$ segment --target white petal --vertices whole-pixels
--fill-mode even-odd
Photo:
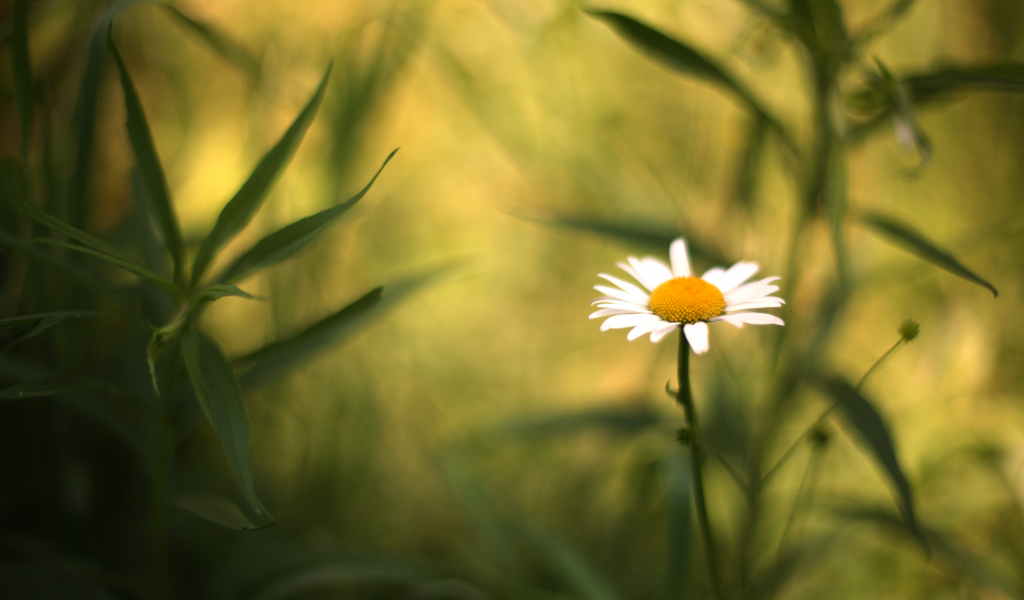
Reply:
[[[617,262],[616,266],[623,270],[650,291],[654,291],[652,287],[648,285],[645,278],[636,270],[628,264],[621,262]]]
[[[649,282],[657,286],[673,278],[673,274],[670,268],[659,260],[652,257],[645,257],[642,261],[647,270]]]
[[[759,268],[756,263],[744,262],[739,262],[732,266],[715,284],[723,294],[732,290],[741,284],[755,274]]]
[[[618,289],[605,286],[594,286],[594,289],[608,296],[624,301],[642,305],[646,305],[649,299],[647,295],[639,296]]]
[[[670,246],[670,256],[672,271],[676,277],[687,277],[691,276],[691,272],[686,245],[683,238],[677,238]]]
[[[684,333],[690,346],[696,354],[702,354],[708,351],[709,347],[708,334],[708,328],[706,322],[700,322],[693,324],[687,324],[683,326]]]
[[[679,323],[666,323],[661,325],[652,332],[650,338],[652,343],[657,343],[669,333],[673,331],[678,327]]]
[[[602,301],[595,306],[600,309],[614,308],[626,310],[635,314],[652,314],[647,308],[630,303],[618,301]]]
[[[589,319],[593,319],[608,316],[623,314],[638,314],[636,311],[624,308],[603,308],[589,315]]]
[[[711,321],[726,321],[738,327],[742,324],[766,325],[771,324],[780,325],[784,325],[783,321],[776,316],[764,313],[743,312],[741,313],[734,313],[713,318]]]
[[[633,327],[642,323],[651,322],[658,322],[662,320],[655,315],[641,314],[624,314],[612,316],[603,322],[600,328],[602,332],[611,329],[616,329]]]
[[[649,296],[645,292],[638,287],[634,285],[606,274],[598,274],[598,276],[616,285],[620,288],[628,293],[639,296],[645,297]]]
[[[636,326],[627,336],[627,341],[632,341],[660,327],[664,321],[659,320],[646,323],[642,323]]]
[[[709,283],[717,286],[718,281],[724,276],[726,272],[723,268],[719,267],[713,267],[704,273],[700,278]]]
[[[713,324],[716,320],[720,320],[725,323],[736,326],[737,328],[742,329],[743,327],[743,323],[741,319],[735,318],[729,318],[733,315],[729,314],[724,314],[720,316],[714,316],[708,319]]]
[[[779,287],[769,284],[772,282],[779,279],[779,277],[772,277],[753,282],[737,287],[726,293],[724,295],[727,302],[737,302],[759,298],[778,291]]]
[[[783,305],[785,302],[780,299],[772,297],[767,297],[758,300],[754,300],[735,304],[727,304],[724,310],[728,311],[747,310],[761,308],[777,308]]]

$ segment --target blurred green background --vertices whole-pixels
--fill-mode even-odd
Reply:
[[[793,246],[803,196],[793,157],[773,134],[751,135],[756,120],[732,94],[654,63],[573,1],[174,2],[175,8],[214,31],[205,37],[164,7],[141,2],[115,14],[113,34],[141,97],[189,250],[194,253],[229,198],[310,97],[329,61],[335,61],[324,101],[296,155],[251,223],[215,263],[223,268],[266,234],[358,193],[394,148],[401,147],[362,202],[296,257],[238,283],[262,301],[228,297],[211,304],[198,325],[236,358],[303,329],[378,286],[427,273],[427,282],[280,378],[246,393],[255,487],[279,524],[261,531],[232,531],[173,507],[169,519],[169,598],[701,598],[710,595],[689,496],[689,470],[674,433],[684,418],[664,389],[675,377],[675,342],[632,341],[587,319],[597,277],[630,254],[667,258],[668,241],[682,232],[698,249],[695,270],[741,260],[758,262],[763,276],[793,274],[784,284],[786,328],[711,326],[711,353],[692,359],[692,380],[708,443],[725,461],[709,461],[709,502],[731,598],[1024,598],[1024,285],[1024,170],[1024,82],[958,91],[915,114],[934,151],[927,165],[897,144],[890,118],[847,146],[849,215],[877,211],[909,224],[999,289],[999,296],[918,259],[850,217],[844,229],[851,283],[841,308],[829,314],[838,271],[826,218],[814,218]],[[0,401],[0,580],[32,597],[150,598],[150,486],[133,452],[82,404],[105,403],[145,440],[150,433],[117,398],[72,396]],[[90,37],[110,5],[84,0],[27,3],[35,117],[28,159],[23,158],[11,58],[14,2],[1,2],[0,155],[25,168],[36,203],[142,260],[149,217],[137,200],[120,83],[109,55],[100,78],[93,145],[86,158],[76,153],[85,117],[77,108]],[[76,262],[110,292],[102,295],[3,247],[1,316],[89,308],[113,315],[63,322],[0,357],[4,387],[25,380],[41,364],[147,391],[146,328],[110,308],[118,301],[149,314],[168,314],[141,280],[87,256]],[[760,12],[737,0],[644,1],[597,6],[622,11],[692,46],[741,80],[808,153],[815,135],[807,53]],[[853,99],[881,62],[898,78],[960,67],[1024,64],[1024,2],[996,0],[922,0],[869,45],[837,80],[833,127],[842,134],[864,119]],[[927,553],[900,524],[885,475],[843,421],[826,421],[822,446],[801,445],[752,506],[723,463],[742,479],[764,473],[829,404],[794,363],[856,381],[900,338],[895,327],[908,316],[921,323],[922,334],[884,363],[863,388],[887,423],[932,546]],[[243,502],[214,431],[188,397],[176,430],[172,494],[214,493]],[[846,29],[858,32],[892,2],[841,1]],[[3,233],[25,240],[45,235],[5,205]],[[801,374],[779,403],[779,371]]]

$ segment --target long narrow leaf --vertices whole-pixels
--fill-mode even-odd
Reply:
[[[261,384],[281,375],[298,363],[308,358],[339,338],[351,333],[363,322],[370,311],[382,301],[384,287],[379,287],[372,290],[357,300],[287,340],[275,342],[235,362],[247,370],[240,378],[243,386],[247,389]]]
[[[255,299],[255,297],[234,285],[228,284],[215,284],[204,289],[199,295],[195,302],[212,301],[230,296],[239,297],[249,299]]]
[[[643,223],[614,221],[585,217],[542,217],[538,218],[521,216],[520,218],[556,227],[590,232],[663,254],[673,240],[679,237],[686,238],[689,252],[692,257],[717,266],[735,263],[716,249],[703,242],[701,238],[693,233],[653,223]]]
[[[33,241],[40,243],[58,246],[93,256],[140,276],[161,286],[176,295],[181,295],[181,290],[174,282],[155,273],[144,267],[129,260],[116,257],[81,246],[52,239],[42,238]]]
[[[161,229],[166,247],[172,258],[174,269],[173,279],[180,285],[184,286],[185,250],[177,217],[174,211],[167,182],[138,93],[113,38],[108,36],[109,48],[115,59],[119,72],[121,85],[123,90],[126,112],[126,127],[135,155],[140,175],[139,179]]]
[[[373,320],[379,318],[445,272],[449,268],[440,268],[435,270],[401,280],[372,290],[355,301],[290,338],[275,342],[249,355],[236,360],[234,364],[244,371],[240,378],[243,388],[249,389],[281,376],[298,364],[330,346],[359,332]]]
[[[273,523],[273,518],[256,495],[249,462],[250,445],[249,422],[240,386],[229,361],[215,342],[196,330],[189,328],[181,335],[181,347],[187,369],[196,391],[201,407],[213,426],[224,449],[233,473],[247,501],[260,517],[261,524]]]
[[[22,160],[26,162],[33,134],[33,113],[31,67],[28,39],[27,22],[28,4],[27,0],[14,0],[14,17],[11,53],[14,82],[21,137],[21,144]]]
[[[719,86],[736,95],[760,118],[771,124],[782,136],[783,140],[792,148],[791,141],[779,123],[771,117],[749,90],[711,60],[685,44],[631,17],[613,11],[585,10],[589,15],[604,22],[620,35],[656,61],[672,70],[685,75],[693,76]]]
[[[116,248],[85,232],[48,214],[26,202],[19,199],[12,198],[4,194],[5,199],[17,210],[37,221],[61,232],[76,240],[85,244],[90,247],[107,255],[124,261],[128,261]]]
[[[897,505],[908,528],[920,537],[914,507],[912,492],[895,452],[895,448],[888,428],[877,410],[861,393],[845,381],[836,378],[824,383],[825,390],[837,404],[849,423],[856,429],[894,486],[897,497]]]
[[[235,503],[226,497],[210,494],[192,493],[177,496],[174,501],[180,508],[219,525],[236,530],[254,530],[266,527],[253,523]]]
[[[221,212],[211,232],[203,242],[193,264],[192,285],[193,289],[198,285],[218,250],[238,233],[252,218],[260,207],[275,180],[287,164],[311,123],[322,100],[331,70],[329,65],[318,87],[308,103],[282,137],[266,155],[261,159],[248,179]]]
[[[665,508],[667,512],[668,532],[666,559],[665,600],[674,600],[683,597],[692,554],[694,533],[691,519],[692,501],[692,473],[688,462],[678,448],[673,449],[663,457],[663,471],[665,479]]]
[[[95,152],[94,145],[96,119],[99,96],[103,75],[104,59],[106,55],[107,35],[114,18],[126,9],[142,1],[140,0],[122,0],[105,11],[92,31],[87,52],[85,66],[74,111],[74,128],[76,136],[76,157],[73,173],[69,187],[68,216],[70,223],[74,226],[80,228],[85,226],[88,203],[87,195]]]
[[[310,242],[321,232],[363,198],[387,164],[396,153],[397,148],[387,158],[368,184],[358,193],[346,202],[300,220],[285,227],[264,238],[229,267],[218,279],[227,282],[239,279],[249,274],[284,261],[297,252]]]
[[[111,289],[105,286],[96,278],[79,267],[42,251],[36,247],[22,242],[9,234],[0,231],[0,244],[24,255],[37,262],[48,266],[67,275],[111,302],[122,316],[133,318],[138,316],[133,307]]]
[[[1009,63],[999,65],[968,67],[950,66],[931,72],[901,78],[900,83],[906,91],[909,100],[915,107],[948,98],[956,97],[958,93],[967,92],[986,91],[1008,93],[1024,93],[1024,64]],[[876,115],[852,128],[847,135],[848,141],[857,142],[866,139],[868,135],[891,122],[892,116],[898,108],[895,103],[891,103]],[[861,99],[869,97],[874,90],[862,94]]]
[[[942,249],[908,226],[890,217],[875,213],[866,213],[861,215],[861,220],[874,231],[903,247],[920,258],[964,279],[990,290],[997,297],[999,292],[992,284],[981,278],[958,261],[953,255]]]
[[[67,318],[75,317],[101,316],[105,313],[90,311],[62,311],[58,312],[40,313],[9,318],[0,320],[0,328],[28,326],[25,330],[17,334],[11,341],[0,347],[0,355],[18,343],[39,334]]]
[[[158,6],[163,9],[171,16],[173,21],[184,29],[196,35],[225,60],[243,69],[252,80],[258,79],[260,71],[260,63],[244,48],[225,34],[212,26],[187,15],[173,5],[161,2]]]
[[[90,390],[98,390],[108,387],[106,383],[80,376],[55,376],[22,383],[0,390],[0,399],[9,400],[42,397],[63,393]]]

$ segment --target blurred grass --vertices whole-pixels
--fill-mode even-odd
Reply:
[[[228,298],[209,306],[201,325],[235,358],[302,330],[376,286],[455,260],[459,267],[353,338],[247,396],[255,487],[280,524],[272,532],[225,532],[184,512],[172,515],[172,583],[179,597],[309,597],[542,598],[664,597],[666,559],[683,554],[683,588],[699,598],[708,593],[699,543],[677,546],[687,527],[677,519],[679,454],[672,432],[683,420],[662,388],[674,375],[673,343],[630,342],[586,319],[596,277],[629,254],[656,250],[570,228],[554,228],[513,215],[651,224],[668,231],[686,231],[726,256],[759,262],[765,275],[782,274],[800,195],[778,142],[768,141],[746,205],[735,196],[752,119],[738,102],[713,87],[678,78],[644,58],[572,2],[434,0],[396,3],[176,2],[182,12],[216,27],[259,62],[259,77],[224,59],[163,11],[136,5],[118,17],[114,33],[138,89],[192,257],[226,201],[302,107],[332,56],[336,62],[321,112],[260,213],[211,270],[217,273],[267,233],[355,195],[394,147],[403,147],[362,202],[304,253],[238,284],[267,302]],[[1020,227],[989,228],[1020,209],[1024,98],[983,92],[920,110],[917,116],[936,149],[931,164],[912,180],[905,175],[917,157],[901,152],[888,125],[847,152],[850,209],[883,212],[918,228],[999,289],[999,297],[906,254],[853,223],[847,233],[849,266],[856,283],[816,361],[853,382],[897,339],[895,328],[905,316],[922,322],[922,334],[873,375],[865,390],[889,422],[923,522],[973,560],[926,555],[883,518],[851,517],[851,506],[893,509],[889,491],[871,461],[833,424],[817,470],[817,493],[790,533],[791,550],[806,554],[778,589],[781,597],[1020,597],[1024,557],[1024,429],[1023,239]],[[0,405],[0,438],[4,438],[1,556],[74,565],[79,576],[134,598],[144,569],[146,487],[105,430],[54,401]],[[758,40],[760,22],[738,2],[651,1],[617,7],[699,47],[752,89],[805,147],[810,141],[805,58],[782,36]],[[869,47],[894,73],[915,73],[948,64],[993,64],[1023,60],[1024,6],[995,0],[918,2],[894,29]],[[771,422],[774,330],[715,326],[709,355],[694,360],[692,377],[711,445],[746,474],[754,443]],[[30,3],[30,40],[35,89],[34,165],[41,165],[45,126],[68,132],[91,27],[105,4]],[[110,63],[102,80],[88,187],[87,230],[139,257],[138,212],[129,176],[132,162],[116,75]],[[56,355],[65,370],[99,375],[143,369],[146,331],[124,329],[115,336],[100,322],[53,328],[56,337],[25,343],[34,353]],[[815,311],[836,281],[829,232],[819,222],[800,241],[801,277],[789,286],[788,344],[807,346],[815,333]],[[213,430],[196,419],[182,434],[174,487],[238,496]],[[810,450],[802,447],[766,491],[750,572],[767,576]],[[711,461],[711,515],[727,555],[739,556],[744,497],[724,468]],[[770,465],[829,403],[811,386],[799,386],[766,443]],[[7,40],[0,55],[0,155],[22,152]],[[34,261],[24,295],[0,316],[80,308],[72,286],[33,287]],[[70,186],[75,147],[55,139],[56,176],[31,187],[60,195]],[[651,425],[624,433],[564,416],[578,412],[651,418]],[[852,31],[888,3],[843,2]],[[557,436],[526,427],[546,414],[563,418]],[[85,261],[124,292],[138,282]],[[11,293],[17,260],[2,254],[5,294]],[[738,559],[727,562],[728,589],[739,591]],[[5,233],[20,234],[28,226],[5,214]],[[458,581],[436,593],[428,583]]]

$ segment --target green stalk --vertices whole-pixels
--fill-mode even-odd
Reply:
[[[710,580],[712,585],[713,597],[719,600],[723,599],[721,580],[720,580],[715,549],[707,513],[702,467],[703,455],[698,435],[698,424],[689,377],[689,360],[690,348],[681,327],[679,333],[678,373],[679,389],[676,398],[684,410],[689,428],[689,445],[692,465],[694,500],[700,529],[703,540]]]
[[[158,438],[152,487],[151,517],[152,535],[150,582],[152,600],[164,600],[168,595],[168,517],[170,501],[170,483],[175,445],[174,424],[177,373],[180,367],[180,354],[175,341],[168,350],[171,354],[167,371],[164,374],[165,388],[158,399],[160,406],[158,413]]]

